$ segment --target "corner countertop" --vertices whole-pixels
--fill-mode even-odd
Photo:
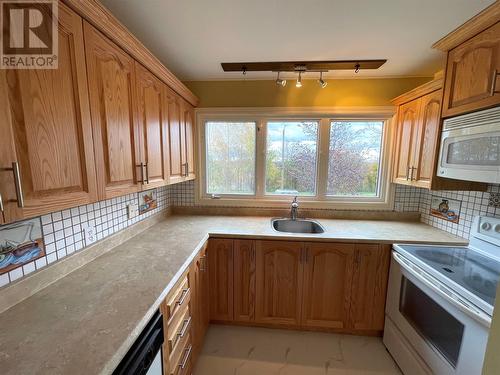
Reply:
[[[246,237],[262,239],[286,239],[310,241],[342,241],[361,242],[467,244],[466,240],[421,223],[409,222],[319,219],[326,233],[313,235],[278,233],[271,229],[269,217],[198,216],[174,215],[166,218],[148,229],[102,255],[0,314],[0,366],[2,374],[110,374],[114,369],[171,288],[209,237]]]

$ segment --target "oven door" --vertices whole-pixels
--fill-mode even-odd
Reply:
[[[452,291],[427,274],[394,250],[392,259],[386,308],[387,316],[401,334],[409,349],[415,357],[421,359],[433,373],[443,375],[466,375],[481,374],[482,367],[491,319],[484,313],[463,301]],[[414,369],[405,369],[405,364],[410,363],[405,358],[401,358],[401,350],[398,356],[393,355],[398,363],[405,373],[426,373],[425,369],[419,372]],[[387,346],[391,354],[398,349]]]
[[[468,127],[444,131],[442,132],[441,147],[437,174],[438,176],[463,180],[494,183],[500,183],[500,124],[492,124]]]

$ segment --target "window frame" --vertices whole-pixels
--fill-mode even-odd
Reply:
[[[316,196],[299,196],[299,201],[302,208],[383,210],[393,209],[394,189],[390,182],[391,164],[391,141],[394,131],[393,116],[396,110],[391,106],[381,106],[379,107],[346,107],[324,108],[208,108],[196,109],[197,157],[197,164],[198,178],[195,184],[195,204],[202,206],[250,207],[280,208],[289,206],[293,195],[265,195],[266,173],[265,169],[267,146],[267,129],[266,122],[271,121],[298,121],[303,120],[318,121],[318,134],[316,174]],[[327,186],[330,128],[331,121],[384,121],[381,148],[379,179],[379,196],[375,197],[340,196],[330,196],[326,194]],[[214,196],[206,193],[206,152],[205,123],[219,121],[250,122],[256,122],[255,195],[232,194]]]

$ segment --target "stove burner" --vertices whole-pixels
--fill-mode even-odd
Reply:
[[[435,252],[427,250],[416,250],[416,254],[421,257],[432,262],[438,263],[443,265],[456,266],[463,264],[463,260],[459,258],[454,255],[446,253]]]

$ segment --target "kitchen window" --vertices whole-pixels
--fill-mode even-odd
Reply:
[[[268,195],[283,195],[314,196],[316,191],[317,150],[318,132],[318,121],[271,121],[267,122],[266,157],[266,180],[265,193]]]
[[[330,129],[328,162],[327,196],[377,197],[379,193],[379,177],[382,146],[383,121],[330,121]]]
[[[199,180],[196,193],[196,203],[202,205],[260,207],[287,207],[294,196],[298,196],[302,207],[310,208],[365,209],[392,209],[392,193],[389,181],[389,153],[390,131],[388,118],[392,117],[392,109],[372,114],[369,112],[335,115],[313,113],[291,114],[285,110],[253,109],[248,111],[233,109],[207,110],[198,111],[197,120],[199,143]]]
[[[206,190],[208,194],[222,194],[253,195],[255,192],[255,162],[256,122],[207,122],[205,126],[206,138],[206,177],[207,183]]]

